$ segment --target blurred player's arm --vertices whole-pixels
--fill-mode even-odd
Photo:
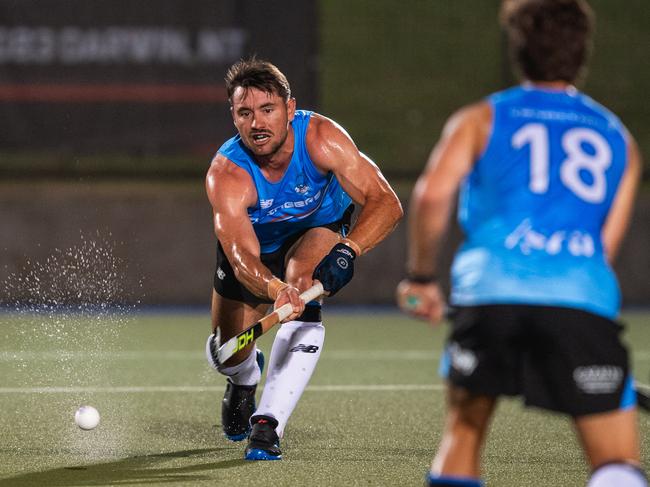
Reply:
[[[616,258],[630,222],[633,211],[634,204],[642,173],[642,158],[637,143],[630,134],[628,141],[628,159],[625,171],[620,182],[618,190],[602,231],[602,237],[603,243],[609,262],[612,263]]]
[[[343,188],[357,204],[362,207],[352,231],[344,241],[359,255],[368,251],[384,239],[395,227],[403,215],[401,204],[393,190],[373,161],[359,151],[351,138],[344,129],[333,121],[320,115],[314,115],[307,134],[307,146],[311,157],[317,168],[324,172],[332,172]]]
[[[486,101],[463,108],[452,116],[446,124],[440,139],[432,151],[425,169],[417,181],[411,196],[408,217],[408,253],[406,269],[408,277],[399,284],[397,291],[398,303],[403,310],[417,317],[437,322],[443,317],[445,303],[438,281],[438,266],[440,251],[447,232],[456,196],[461,183],[471,170],[475,161],[484,149],[487,142],[492,121],[492,113],[490,105]]]
[[[260,245],[248,216],[247,208],[255,205],[257,200],[257,192],[252,180],[247,172],[234,164],[219,153],[213,161],[206,176],[206,191],[213,210],[214,230],[235,273],[237,280],[257,296],[277,301],[281,294],[288,294],[284,298],[284,302],[291,301],[295,312],[302,312],[304,305],[298,296],[298,290],[279,280],[262,262]]]

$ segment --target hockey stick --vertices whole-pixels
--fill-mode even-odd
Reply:
[[[223,364],[236,353],[257,339],[276,325],[288,317],[292,312],[292,307],[290,303],[286,303],[261,319],[224,343],[217,350],[211,349],[211,353],[217,364]],[[318,283],[305,291],[300,296],[303,302],[307,303],[321,296],[324,292],[322,284]]]

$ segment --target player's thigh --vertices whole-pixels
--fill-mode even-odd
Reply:
[[[522,386],[526,404],[565,413],[573,417],[580,417],[617,411],[634,405],[633,379],[630,369],[628,352],[620,337],[623,327],[610,319],[579,309],[545,306],[529,306],[527,353],[524,359]]]
[[[478,395],[494,396],[519,394],[521,388],[519,382],[522,350],[520,345],[522,324],[519,305],[479,305],[477,306],[457,306],[455,310],[441,365],[442,374],[449,383]]]
[[[303,291],[311,286],[312,282],[312,275],[315,268],[325,255],[327,255],[333,246],[341,240],[340,234],[324,227],[316,227],[308,230],[287,253],[286,268],[285,277],[287,282]]]
[[[265,315],[269,308],[269,305],[264,303],[256,305],[234,300],[223,297],[213,290],[212,297],[212,320],[213,330],[219,328],[221,341],[222,343],[236,335]]]
[[[591,466],[595,468],[606,463],[627,461],[637,464],[640,460],[640,452],[637,422],[637,409],[633,407],[626,409],[622,409],[610,412],[577,417],[575,423],[577,432]]]

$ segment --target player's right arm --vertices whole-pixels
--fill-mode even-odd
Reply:
[[[487,102],[480,102],[460,110],[451,117],[446,124],[440,139],[434,148],[424,171],[418,179],[411,195],[408,218],[407,278],[400,283],[397,289],[397,302],[403,310],[417,317],[430,320],[433,324],[442,318],[445,305],[444,299],[437,279],[439,275],[437,265],[441,248],[445,237],[460,184],[473,168],[474,163],[486,146],[492,123],[492,108]]]
[[[602,239],[605,251],[609,262],[612,263],[618,255],[622,242],[627,231],[632,214],[636,195],[642,175],[642,158],[637,144],[631,134],[628,139],[628,153],[627,164],[612,205],[602,230]]]
[[[247,172],[233,163],[221,154],[217,154],[213,160],[206,176],[206,191],[213,210],[214,231],[235,273],[237,280],[256,296],[275,300],[283,293],[287,293],[288,300],[294,307],[294,312],[302,312],[305,304],[299,299],[297,290],[278,279],[262,262],[260,245],[248,216],[247,209],[255,205],[257,200],[257,193],[253,180]]]

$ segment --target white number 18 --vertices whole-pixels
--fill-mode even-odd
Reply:
[[[605,199],[607,187],[605,173],[612,161],[612,151],[606,139],[596,131],[586,128],[573,128],[566,131],[561,138],[561,145],[567,156],[560,165],[560,178],[563,184],[584,201],[591,203],[600,203]],[[548,190],[549,180],[549,136],[547,127],[539,123],[530,123],[523,126],[513,135],[511,143],[516,150],[530,144],[530,175],[529,188],[533,193],[542,194]],[[584,181],[579,174],[583,170],[589,172],[592,178],[590,183]],[[585,152],[582,147],[583,143],[590,144],[594,151],[593,155]]]

